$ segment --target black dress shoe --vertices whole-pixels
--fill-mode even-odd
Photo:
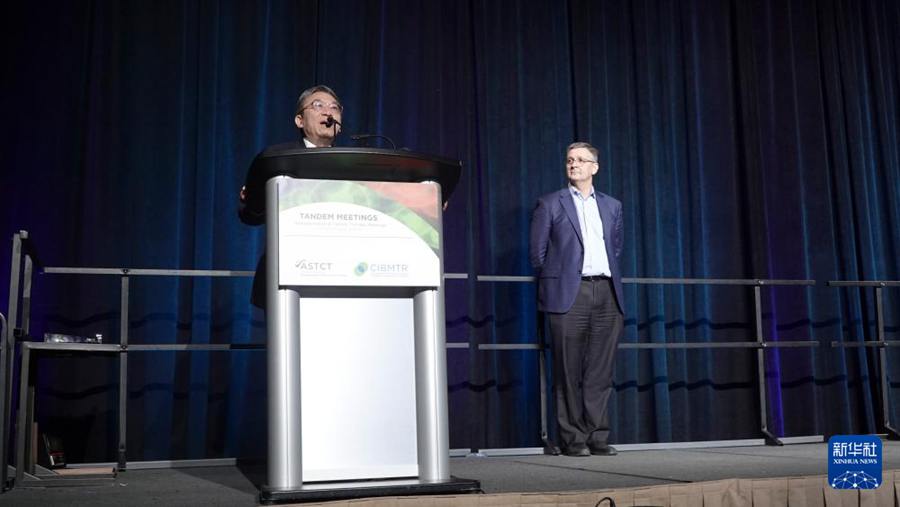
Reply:
[[[564,453],[564,455],[572,457],[587,457],[591,456],[591,451],[586,447],[576,447],[574,448],[567,448]]]
[[[612,456],[617,455],[617,450],[613,446],[607,445],[600,447],[592,447],[590,450],[590,454],[600,456]]]

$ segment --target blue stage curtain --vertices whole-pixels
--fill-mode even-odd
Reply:
[[[564,148],[574,140],[589,140],[601,149],[601,169],[594,186],[624,201],[626,230],[625,276],[639,277],[816,279],[818,286],[762,288],[764,335],[771,340],[818,340],[820,347],[765,351],[770,429],[780,436],[880,431],[877,353],[869,349],[832,349],[831,340],[874,340],[873,291],[824,287],[832,279],[897,279],[900,241],[900,4],[887,0],[853,1],[322,1],[34,2],[9,5],[3,18],[2,151],[0,231],[5,239],[18,229],[29,230],[46,265],[63,266],[252,270],[263,248],[264,231],[238,223],[235,199],[250,160],[266,145],[294,139],[293,104],[302,88],[323,82],[342,96],[345,131],[387,133],[400,146],[462,160],[465,171],[444,218],[446,271],[469,274],[469,279],[447,281],[448,340],[470,343],[470,349],[448,349],[451,448],[529,447],[539,445],[539,389],[535,351],[477,351],[478,344],[538,343],[534,286],[528,283],[476,281],[475,275],[531,275],[526,254],[530,213],[536,197],[564,186]],[[265,450],[265,353],[152,353],[129,354],[128,460],[260,456]],[[612,409],[613,440],[625,443],[759,437],[755,350],[620,351]],[[130,343],[265,343],[264,317],[248,303],[250,280],[131,277]],[[747,341],[755,339],[752,287],[628,285],[625,342]],[[42,429],[65,435],[70,462],[115,460],[118,363],[107,358],[49,361],[41,370],[37,408]],[[118,278],[37,275],[32,327],[35,332],[103,333],[108,341],[118,341]],[[889,335],[897,333],[899,289],[884,289]],[[888,350],[891,379],[900,376],[896,350]],[[892,419],[898,425],[897,380],[892,380]],[[9,249],[0,245],[0,266],[9,266]]]

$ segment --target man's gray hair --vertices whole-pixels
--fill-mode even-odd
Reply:
[[[317,92],[323,92],[329,94],[334,98],[336,103],[341,104],[340,100],[336,93],[329,87],[324,85],[316,85],[305,90],[301,93],[296,103],[296,115],[300,115],[305,107],[305,103],[309,96]]]
[[[599,150],[595,147],[589,143],[585,142],[574,142],[568,146],[566,151],[567,156],[569,152],[574,149],[583,148],[587,149],[598,163],[599,166]]]

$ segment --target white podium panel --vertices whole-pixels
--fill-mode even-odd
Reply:
[[[305,482],[407,477],[417,477],[419,473],[417,448],[413,300],[409,298],[324,298],[300,297],[299,302],[301,382],[302,474]]]

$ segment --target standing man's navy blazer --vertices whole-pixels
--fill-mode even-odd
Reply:
[[[568,312],[575,300],[582,274],[581,267],[583,263],[584,249],[579,222],[570,190],[567,188],[539,197],[532,219],[531,228],[530,260],[538,278],[539,310],[558,314]],[[597,204],[602,222],[607,255],[619,310],[624,314],[624,303],[619,260],[623,247],[623,222],[621,201],[595,190]],[[568,228],[559,224],[569,224]]]

